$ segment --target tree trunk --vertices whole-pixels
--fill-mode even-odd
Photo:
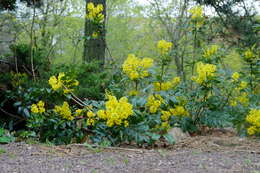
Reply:
[[[84,46],[83,63],[85,62],[90,63],[88,62],[98,61],[99,63],[102,68],[105,62],[105,50],[106,46],[105,35],[105,19],[103,25],[101,29],[101,34],[96,38],[92,38],[92,34],[95,32],[96,26],[86,18],[85,21],[85,37]],[[102,4],[104,8],[104,9],[103,13],[106,19],[106,0],[86,0],[86,14],[87,12],[87,4],[91,2],[92,2],[96,5],[95,6],[98,4]]]

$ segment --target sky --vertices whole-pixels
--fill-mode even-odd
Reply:
[[[248,0],[245,2],[249,4],[253,4],[253,5],[256,9],[258,15],[260,15],[260,0]],[[149,4],[149,0],[133,0],[135,1],[141,4],[141,5],[145,5]],[[211,13],[210,11],[209,13]]]

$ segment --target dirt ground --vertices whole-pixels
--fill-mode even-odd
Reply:
[[[0,145],[0,173],[57,173],[61,172],[74,173],[146,173],[202,173],[206,172],[213,173],[260,173],[260,144],[259,140],[239,138],[240,137],[217,136],[199,136],[189,138],[175,145],[164,148],[145,149],[117,147],[118,148],[92,148],[80,145],[56,146],[50,146],[38,144],[15,143],[4,145]]]

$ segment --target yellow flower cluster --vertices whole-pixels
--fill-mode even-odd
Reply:
[[[76,80],[67,80],[63,79],[65,78],[65,73],[61,72],[62,73],[59,73],[58,77],[54,76],[51,76],[49,80],[49,83],[54,91],[58,90],[59,89],[64,87],[64,90],[63,91],[65,94],[70,92],[74,90],[70,88],[80,85],[78,84],[80,83]]]
[[[88,119],[87,120],[87,125],[90,126],[94,126],[95,122],[95,120],[96,114],[94,112],[90,111],[88,111],[87,114]]]
[[[233,81],[237,82],[240,76],[238,72],[236,72],[232,74],[232,77]]]
[[[203,10],[201,6],[196,6],[192,7],[189,11],[190,12],[192,16],[190,17],[193,19],[197,19],[202,17],[203,15]]]
[[[42,101],[40,101],[36,104],[32,104],[31,107],[31,112],[34,113],[40,113],[40,114],[45,112],[45,107],[44,109],[45,103]]]
[[[74,117],[73,117],[68,103],[66,102],[64,102],[62,106],[55,106],[54,111],[55,112],[57,113],[63,118],[70,121],[74,119]]]
[[[135,80],[139,78],[144,78],[149,76],[149,74],[148,69],[153,66],[153,59],[149,58],[145,58],[141,59],[137,57],[133,54],[129,54],[127,59],[124,62],[122,66],[123,70],[123,71],[131,80]]]
[[[92,38],[97,38],[99,36],[98,32],[93,32],[92,34]]]
[[[104,110],[99,110],[97,113],[98,117],[103,120],[106,120],[106,123],[108,127],[111,127],[116,125],[119,126],[123,124],[126,128],[128,125],[128,120],[127,122],[128,117],[132,115],[133,113],[133,106],[129,103],[127,98],[126,97],[122,97],[118,101],[116,97],[108,94],[107,97],[108,97],[108,101],[105,104],[106,109]]]
[[[177,106],[174,108],[169,109],[169,111],[161,111],[161,121],[162,119],[161,127],[165,129],[169,129],[170,128],[169,121],[170,117],[173,116],[189,116],[189,112],[182,106]]]
[[[247,129],[248,135],[260,134],[260,109],[251,109],[249,113],[246,118],[246,120],[251,126]]]
[[[252,50],[249,49],[245,51],[244,54],[245,58],[249,60],[254,59],[254,54]]]
[[[205,50],[204,51],[203,57],[205,58],[209,58],[214,55],[215,55],[219,48],[218,45],[213,45],[209,48],[208,48]]]
[[[248,94],[245,92],[241,92],[243,93],[239,93],[239,96],[235,97],[234,98],[230,100],[230,106],[234,106],[233,107],[237,106],[238,103],[242,104],[243,106],[247,106],[249,103]]]
[[[101,4],[99,4],[95,7],[94,3],[91,2],[87,4],[87,13],[86,18],[90,20],[95,21],[99,23],[102,23],[104,20],[104,14],[102,14],[102,13],[104,9],[103,5]]]
[[[140,93],[136,90],[132,90],[130,91],[129,91],[128,95],[131,96],[136,96]]]
[[[193,22],[195,22],[197,28],[201,26],[203,23],[204,22],[203,17],[203,10],[202,6],[195,6],[189,10],[189,13],[191,13],[191,18]]]
[[[164,104],[164,99],[158,94],[154,94],[156,95],[150,95],[148,98],[146,105],[149,109],[150,113],[156,113],[158,109],[161,105],[163,102]]]
[[[208,80],[209,80],[216,75],[215,74],[215,73],[217,69],[216,65],[210,64],[205,64],[201,62],[199,62],[198,64],[197,62],[197,66],[196,70],[198,74],[198,75],[199,76],[190,78],[196,82],[196,83],[201,84],[202,84]]]
[[[230,106],[234,107],[237,106],[238,103],[242,104],[243,106],[247,106],[249,103],[248,94],[245,92],[241,92],[241,90],[246,89],[248,85],[248,83],[244,81],[241,81],[238,87],[237,86],[234,90],[235,93],[233,97],[230,101],[230,103],[229,101]],[[233,74],[232,77],[233,81],[234,80],[238,77]],[[236,77],[233,77],[234,76]]]
[[[174,108],[170,109],[170,112],[175,116],[189,116],[189,112],[182,106],[177,106]]]
[[[180,82],[180,77],[176,77],[174,78],[170,81],[164,82],[156,82],[154,83],[154,87],[155,91],[166,91],[177,86]]]
[[[172,47],[173,45],[173,43],[165,41],[166,40],[160,40],[159,42],[158,40],[157,47],[162,55],[163,55],[167,54]]]

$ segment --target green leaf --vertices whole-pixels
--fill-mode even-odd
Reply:
[[[4,144],[9,143],[15,140],[14,139],[13,137],[3,136],[4,137],[0,137],[0,144]]]
[[[167,134],[163,135],[163,136],[169,144],[175,144],[175,141],[173,137],[171,136],[173,135]]]
[[[23,109],[24,114],[26,117],[30,117],[30,113],[26,107],[25,109]]]
[[[2,128],[0,128],[0,137],[4,135],[4,129]]]
[[[14,107],[17,107],[22,105],[22,103],[23,102],[19,101],[14,103]]]
[[[149,133],[148,131],[147,135],[151,137],[152,140],[156,141],[160,139],[161,135],[154,133]]]

